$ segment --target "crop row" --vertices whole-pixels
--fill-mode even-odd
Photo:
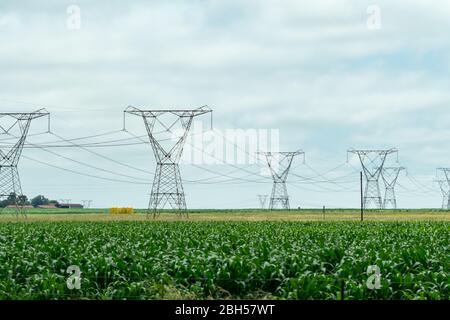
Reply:
[[[450,224],[445,222],[190,222],[60,222],[0,223],[0,299],[172,299],[183,298],[194,299],[217,298],[347,299],[450,299],[449,271],[450,267]],[[381,272],[379,288],[369,288],[367,283],[370,276],[367,272],[368,266],[377,266]],[[66,272],[69,266],[76,266],[81,272],[80,289],[69,287],[67,281],[75,278]]]

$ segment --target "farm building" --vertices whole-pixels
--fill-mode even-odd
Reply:
[[[54,205],[38,205],[37,208],[42,209],[56,209],[58,208]]]
[[[58,208],[79,209],[83,209],[84,207],[83,205],[79,204],[69,204],[65,203],[67,204],[59,204]]]

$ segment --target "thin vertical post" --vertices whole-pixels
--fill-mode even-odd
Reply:
[[[363,218],[364,212],[364,208],[363,191],[363,174],[361,170],[360,175],[360,189],[361,211],[361,221],[363,221],[364,217]]]

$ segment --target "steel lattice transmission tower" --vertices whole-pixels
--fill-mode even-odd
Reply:
[[[394,153],[398,153],[397,149],[379,150],[356,150],[352,149],[347,151],[347,155],[349,153],[358,155],[366,180],[366,184],[363,197],[363,202],[364,208],[369,208],[382,209],[383,205],[381,195],[379,184],[379,179],[388,155]]]
[[[399,175],[402,170],[406,170],[406,167],[383,167],[381,171],[381,175],[384,183],[385,189],[385,195],[383,203],[383,209],[397,209],[397,204],[395,190],[395,186],[397,182]]]
[[[265,210],[266,206],[268,195],[258,195],[259,202],[260,204],[260,208]]]
[[[446,181],[446,187],[448,188],[448,199],[447,206],[449,210],[450,208],[450,168],[438,168],[437,170],[442,172],[445,178],[444,181]],[[443,188],[445,185],[443,183],[441,189],[444,194]],[[443,204],[443,209],[444,207],[444,202]],[[442,201],[445,202],[445,199]]]
[[[273,181],[272,193],[271,193],[269,206],[270,210],[272,210],[280,207],[289,210],[290,208],[290,203],[286,185],[286,183],[288,176],[294,157],[301,155],[305,155],[304,151],[299,150],[294,152],[258,152],[258,154],[265,156]]]
[[[0,200],[9,199],[14,203],[17,217],[20,214],[26,216],[23,200],[24,200],[18,170],[18,165],[29,130],[32,120],[50,115],[44,108],[37,111],[28,113],[22,113],[12,112],[0,113],[0,136],[2,141],[13,140],[13,143],[2,142],[0,149]],[[49,118],[49,126],[50,124],[50,116]]]
[[[91,203],[92,205],[93,200],[81,200],[83,204],[83,208],[91,208]]]
[[[436,181],[438,184],[442,194],[442,204],[441,208],[444,209],[450,209],[450,187],[447,181],[448,180],[436,180]]]
[[[179,162],[181,158],[184,146],[194,117],[210,113],[212,114],[212,110],[208,106],[204,106],[196,109],[182,110],[143,110],[130,106],[123,113],[141,117],[144,121],[145,126],[156,160],[157,165],[149,203],[149,210],[152,210],[155,218],[159,210],[170,206],[170,209],[179,210],[180,214],[186,213],[187,208],[185,198],[179,166]],[[165,132],[173,134],[171,140],[175,142],[169,147],[163,146],[163,139],[159,138],[155,129],[156,122],[160,125]],[[173,130],[177,125],[182,127],[180,129],[181,134],[175,137]],[[170,122],[166,124],[162,117],[169,117]]]

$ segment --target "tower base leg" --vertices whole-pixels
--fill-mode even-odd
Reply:
[[[378,180],[367,180],[367,182],[364,197],[364,208],[367,209],[382,209],[382,202]]]
[[[290,210],[289,196],[288,196],[285,182],[279,182],[275,181],[273,185],[271,197],[270,202],[270,210],[273,210],[279,208],[287,210]]]
[[[25,200],[23,196],[19,177],[18,170],[16,166],[0,166],[0,200],[3,203],[2,210],[11,205],[15,212],[17,219],[21,216],[26,219],[27,217],[24,207],[26,205]]]
[[[383,208],[386,209],[397,209],[397,206],[395,192],[393,188],[389,187],[390,188],[386,188],[385,194],[385,198],[383,204]]]
[[[157,165],[157,167],[149,203],[149,209],[148,213],[152,212],[155,219],[160,214],[161,210],[166,208],[174,210],[177,210],[180,216],[188,216],[184,190],[183,189],[179,166],[177,163],[161,163]]]

